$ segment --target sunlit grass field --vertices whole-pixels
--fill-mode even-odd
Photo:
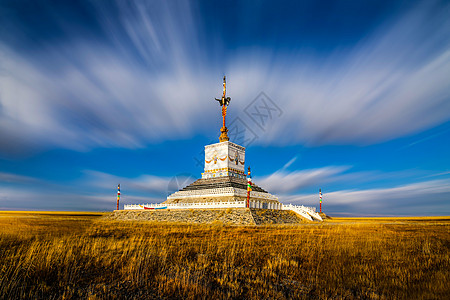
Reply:
[[[325,222],[290,226],[240,227],[219,225],[192,225],[103,220],[102,213],[0,212],[0,299],[63,299],[80,298],[103,299],[153,299],[226,299],[425,299],[450,299],[450,217],[416,218],[334,218]]]

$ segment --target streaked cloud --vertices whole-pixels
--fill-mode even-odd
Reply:
[[[143,192],[160,195],[159,202],[164,201],[168,193],[174,192],[193,182],[195,179],[191,174],[181,174],[171,177],[164,177],[146,174],[133,178],[112,175],[107,173],[90,170],[85,170],[84,172],[85,176],[80,179],[81,183],[89,186],[108,190],[116,187],[120,183],[122,188],[128,190],[129,194],[139,192]]]
[[[49,191],[45,192],[41,190],[27,189],[16,187],[9,188],[4,188],[0,189],[0,210],[25,210],[72,211],[79,211],[80,209],[84,211],[110,211],[116,208],[116,203],[114,192],[107,194],[92,193],[90,194],[79,194],[63,192],[59,191],[55,192]],[[138,200],[134,197],[131,197],[131,201]],[[124,198],[128,200],[128,195]],[[146,198],[149,200],[152,198]]]
[[[286,171],[284,167],[271,175],[259,178],[255,178],[255,183],[265,189],[274,193],[288,193],[296,191],[302,188],[321,185],[338,180],[342,177],[344,172],[350,169],[350,167],[344,166],[330,166],[314,169],[310,169],[290,172]]]
[[[126,178],[92,170],[86,170],[82,178],[65,182],[57,183],[36,178],[9,173],[0,173],[0,210],[88,210],[113,210],[116,206],[116,194],[117,184],[121,183],[122,188],[121,205],[125,204],[142,203],[159,203],[164,201],[168,189],[173,188],[170,184],[173,179],[149,175],[143,175],[136,178]],[[178,177],[179,180],[190,180],[190,178],[182,175]]]
[[[112,5],[94,3],[93,10],[103,35],[102,42],[78,35],[57,41],[38,40],[39,51],[32,54],[16,51],[8,44],[0,43],[2,70],[0,76],[0,132],[3,138],[0,151],[9,154],[56,147],[83,151],[98,147],[117,147],[134,148],[169,139],[185,138],[195,134],[216,135],[210,128],[219,114],[212,100],[220,93],[220,78],[225,71],[229,77],[229,92],[233,99],[231,109],[236,115],[263,90],[277,103],[284,113],[256,142],[268,144],[372,144],[421,131],[450,120],[450,50],[448,6],[438,10],[433,4],[420,4],[410,11],[386,20],[356,44],[320,54],[305,50],[301,42],[289,51],[273,46],[244,47],[219,57],[213,53],[228,53],[225,44],[204,44],[208,37],[195,4],[185,1],[178,2],[176,6],[167,3],[125,2],[119,1]],[[71,22],[55,17],[54,23],[64,32],[74,32]],[[17,26],[17,39],[24,38]]]
[[[371,189],[331,191],[331,192],[324,191],[323,196],[323,203],[324,211],[331,211],[340,213],[366,215],[427,215],[448,215],[450,212],[448,204],[448,199],[450,199],[450,180],[448,179],[419,182],[387,188]],[[298,194],[296,195],[286,195],[280,196],[280,200],[284,203],[318,206],[318,194]]]
[[[80,210],[110,210],[115,207],[116,185],[121,182],[122,191],[121,204],[146,203],[159,203],[165,200],[167,193],[173,192],[191,183],[195,178],[188,174],[183,174],[170,178],[146,174],[129,178],[91,170],[86,170],[81,178],[58,184],[40,180],[36,178],[9,173],[1,173],[0,177],[4,184],[14,183],[14,186],[2,186],[0,190],[0,209]],[[335,190],[329,191],[323,190],[324,201],[323,206],[325,212],[338,215],[418,215],[444,215],[450,213],[448,203],[450,196],[450,179],[444,179],[423,181],[383,188]],[[358,172],[351,172],[349,167],[330,166],[321,168],[290,172],[283,168],[271,175],[260,178],[255,178],[255,182],[272,193],[276,194],[281,202],[318,207],[318,193],[308,194],[299,193],[300,189],[319,186],[326,186],[334,182],[352,181],[357,182],[362,173]],[[376,174],[372,171],[364,180],[370,180],[376,177],[384,176],[390,178],[392,174]],[[39,185],[34,184],[39,181]]]
[[[0,183],[37,183],[40,181],[37,179],[32,177],[20,175],[12,173],[0,172]]]

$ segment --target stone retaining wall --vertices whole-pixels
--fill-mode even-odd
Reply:
[[[189,209],[145,210],[125,210],[115,211],[104,218],[115,220],[138,221],[180,222],[183,223],[214,223],[234,225],[253,225],[276,224],[296,224],[304,222],[304,219],[298,215],[290,211],[259,209],[237,208],[227,208],[225,209]]]
[[[250,209],[251,213],[256,225],[277,224],[296,224],[308,221],[296,213],[292,211],[286,210],[260,209]]]

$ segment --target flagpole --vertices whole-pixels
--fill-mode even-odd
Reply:
[[[251,183],[251,174],[250,167],[248,167],[248,174],[247,179],[248,183],[247,188],[247,198],[246,207],[249,208],[250,208],[250,204],[249,199],[250,199]]]
[[[319,189],[319,193],[320,203],[320,213],[322,213],[322,194],[321,189]]]
[[[120,194],[120,184],[118,184],[117,197],[117,210],[119,210],[119,206]]]

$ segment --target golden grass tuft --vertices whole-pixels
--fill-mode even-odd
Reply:
[[[211,298],[288,299],[295,298],[342,299],[446,299],[450,294],[450,255],[450,217],[432,218],[334,219],[321,224],[309,223],[298,226],[229,226],[218,224],[196,225],[109,221],[102,220],[101,214],[65,213],[0,213],[0,299],[38,298],[42,299],[55,298],[67,299],[76,298],[102,299],[107,298],[181,298],[186,299]]]

